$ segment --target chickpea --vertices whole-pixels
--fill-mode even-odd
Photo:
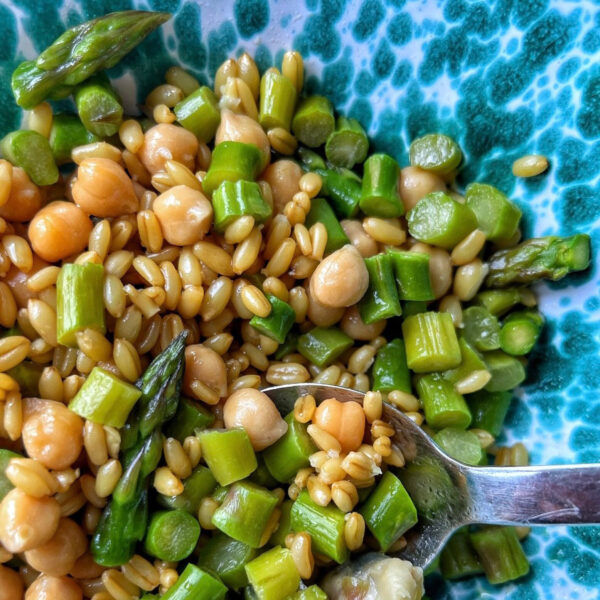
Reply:
[[[48,542],[54,535],[58,526],[60,515],[60,506],[54,498],[50,497],[35,498],[26,494],[18,488],[13,488],[4,498],[0,504],[0,541],[9,552],[16,553],[30,550]]]
[[[23,600],[24,585],[19,573],[7,567],[0,565],[0,600]]]
[[[274,204],[274,213],[283,213],[285,206],[299,190],[299,180],[304,173],[298,164],[291,160],[283,159],[275,162],[268,166],[262,173],[261,178],[267,182],[271,187]]]
[[[76,560],[85,552],[87,545],[87,538],[83,531],[72,519],[62,518],[59,522],[58,528],[53,537],[46,543],[26,552],[25,557],[30,566],[43,573],[57,577],[65,575],[73,568]]]
[[[354,246],[347,244],[324,259],[317,267],[311,277],[310,284],[311,293],[318,302],[326,306],[335,307],[347,307],[357,303],[362,297],[366,291],[369,283],[369,276],[362,256]]]
[[[221,121],[216,133],[215,140],[215,146],[224,141],[235,141],[254,145],[261,151],[261,171],[270,163],[270,144],[266,133],[257,121],[247,115],[237,114],[227,109],[221,110]]]
[[[74,202],[88,214],[100,217],[116,217],[133,213],[138,210],[139,204],[132,181],[122,167],[114,161],[106,158],[87,158],[82,161],[77,171],[77,177],[72,186],[72,194]]]
[[[69,574],[76,579],[94,579],[100,577],[106,568],[96,563],[91,552],[87,551],[76,560]]]
[[[83,421],[79,416],[69,410],[64,404],[54,401],[35,398],[25,398],[24,403],[24,416],[22,434],[23,443],[28,455],[39,461],[49,469],[60,470],[69,468],[78,457],[83,447]]]
[[[7,202],[2,206],[0,206],[0,217],[13,222],[26,222],[31,220],[39,210],[42,204],[42,195],[40,190],[30,179],[26,172],[21,167],[12,167],[12,178],[10,194]]]
[[[309,320],[317,326],[322,327],[328,327],[338,322],[342,317],[344,313],[344,307],[337,308],[329,307],[322,304],[316,300],[313,293],[311,292],[310,281],[307,281],[305,285],[308,298],[308,304],[307,315]]]
[[[413,208],[422,197],[431,192],[438,191],[446,191],[446,185],[443,179],[435,173],[413,166],[402,168],[398,180],[398,191],[407,212]]]
[[[378,247],[377,242],[364,231],[361,221],[348,219],[344,219],[340,223],[351,243],[365,259],[378,253]]]
[[[210,201],[200,192],[184,185],[179,185],[171,188],[156,198],[153,204],[153,210],[160,223],[164,238],[171,244],[179,246],[190,245],[204,238],[212,223],[213,211]]]
[[[362,406],[358,403],[353,401],[345,402],[341,402],[333,398],[330,398],[320,403],[315,412],[313,419],[314,424],[334,436],[341,443],[343,453],[351,452],[358,449],[362,443],[364,435],[365,425],[365,416]]]
[[[47,575],[41,575],[29,587],[25,595],[25,600],[83,600],[83,595],[82,590],[76,582],[67,577],[55,577]]]
[[[10,287],[17,304],[19,308],[26,308],[29,299],[38,298],[38,293],[31,291],[26,284],[28,278],[43,268],[49,266],[49,263],[41,259],[34,253],[33,256],[33,264],[32,268],[29,272],[25,273],[21,271],[13,265],[9,270],[4,279],[5,283]]]
[[[70,202],[64,201],[54,201],[44,207],[34,216],[29,225],[28,234],[33,250],[43,259],[49,262],[56,262],[73,254],[81,252],[87,245],[92,226],[91,221],[82,209]]]
[[[224,423],[227,428],[243,427],[246,431],[255,450],[260,451],[273,444],[286,433],[288,426],[281,416],[275,405],[267,395],[255,388],[245,388],[235,391],[226,401],[223,408],[223,415]]]
[[[436,299],[445,295],[452,285],[453,275],[452,262],[449,253],[443,249],[419,242],[410,248],[411,252],[427,253],[430,257],[429,264],[430,277],[432,286],[432,290]]]
[[[194,172],[196,155],[198,150],[198,141],[196,136],[182,127],[171,124],[161,123],[151,128],[145,133],[144,142],[138,154],[141,161],[148,171],[152,174],[165,169],[165,160],[174,160],[183,164]]]
[[[386,325],[386,320],[381,320],[368,325],[363,322],[357,306],[352,306],[345,310],[340,326],[343,331],[354,340],[370,341],[381,335]]]
[[[194,380],[199,380],[218,393],[221,398],[227,395],[227,372],[225,363],[220,355],[212,349],[200,344],[186,346],[185,353],[185,359],[186,363],[183,384],[183,388],[184,392],[194,397],[194,395],[191,385]]]

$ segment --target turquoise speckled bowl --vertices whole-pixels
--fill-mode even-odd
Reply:
[[[456,138],[467,156],[460,181],[486,180],[510,194],[524,211],[525,235],[589,233],[597,249],[600,245],[600,8],[593,0],[381,0],[196,0],[81,0],[18,0],[0,3],[1,132],[16,127],[21,117],[9,89],[10,72],[22,59],[33,57],[70,25],[116,9],[141,8],[172,11],[175,17],[111,72],[130,112],[173,63],[179,63],[207,82],[223,59],[247,49],[263,68],[279,62],[285,49],[296,48],[306,57],[307,87],[328,95],[339,110],[363,121],[377,149],[389,152],[406,165],[409,141],[423,133],[441,131]],[[523,439],[535,464],[600,461],[600,260],[596,257],[591,270],[555,284],[540,287],[541,306],[549,321],[529,364],[527,381],[514,400],[502,444]],[[600,528],[569,528],[537,529],[523,544],[532,564],[531,574],[518,583],[493,588],[480,578],[449,584],[432,575],[427,582],[430,598],[594,599],[600,595]],[[536,152],[550,157],[550,172],[528,180],[516,180],[511,173],[511,162],[521,155]]]

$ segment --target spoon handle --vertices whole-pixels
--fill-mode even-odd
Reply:
[[[522,525],[573,524],[600,524],[600,464],[578,464],[580,465],[551,466],[475,468],[466,467],[463,471],[470,494],[470,507],[469,522],[475,523]]]

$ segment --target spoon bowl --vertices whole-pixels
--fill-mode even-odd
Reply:
[[[556,524],[600,524],[600,464],[516,467],[491,467],[466,465],[450,457],[413,421],[392,405],[384,403],[382,419],[391,424],[395,430],[393,442],[402,452],[406,461],[406,468],[399,469],[397,473],[415,503],[419,517],[419,523],[404,535],[408,545],[395,555],[425,569],[432,562],[455,530],[469,524],[523,525],[528,526]],[[270,397],[283,415],[291,412],[298,397],[309,394],[319,403],[328,398],[362,403],[365,393],[328,384],[306,383],[270,387],[262,390]]]

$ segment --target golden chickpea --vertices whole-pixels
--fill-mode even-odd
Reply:
[[[42,195],[40,190],[30,179],[26,172],[21,167],[12,167],[12,180],[10,194],[7,202],[2,206],[0,206],[0,217],[13,222],[26,222],[31,220],[40,208],[42,204]]]
[[[76,582],[67,577],[55,577],[47,575],[40,575],[31,585],[27,590],[24,600],[83,600],[83,595],[82,590]]]
[[[81,452],[83,445],[83,421],[79,416],[69,410],[64,404],[54,401],[35,398],[25,398],[24,403],[24,415],[22,435],[23,443],[28,455],[40,462],[49,469],[60,470],[69,468],[75,461]]]
[[[30,566],[43,573],[57,577],[63,576],[70,572],[79,556],[85,552],[87,545],[87,539],[82,529],[72,519],[62,518],[59,523],[58,528],[53,537],[46,543],[26,552],[25,557]]]
[[[221,110],[221,121],[216,133],[215,140],[215,145],[225,141],[235,141],[254,145],[261,151],[261,171],[269,164],[270,158],[270,144],[266,133],[257,121],[246,115],[241,114],[237,114],[227,109]]]
[[[341,329],[354,340],[369,341],[373,340],[381,334],[385,328],[387,321],[383,320],[367,325],[362,319],[357,306],[353,306],[346,309],[340,324]]]
[[[0,565],[0,600],[23,600],[24,585],[19,573],[7,567]]]
[[[446,190],[446,185],[443,179],[435,173],[413,166],[402,168],[398,180],[398,191],[407,212],[413,208],[420,199],[430,192]]]
[[[174,160],[183,164],[193,171],[195,167],[195,161],[198,148],[198,141],[196,136],[182,127],[171,124],[161,123],[151,128],[145,133],[144,142],[138,154],[140,159],[148,171],[152,174],[165,169],[165,161]]]
[[[227,395],[227,372],[225,363],[220,355],[213,350],[201,344],[194,344],[186,347],[185,352],[185,359],[186,363],[183,384],[183,389],[185,393],[194,396],[191,386],[194,380],[199,380],[206,385],[217,392],[221,398]]]
[[[32,268],[29,272],[25,273],[21,271],[13,265],[9,270],[4,279],[5,283],[10,287],[17,304],[19,308],[26,308],[29,299],[38,298],[38,293],[31,291],[26,284],[28,278],[43,268],[49,266],[49,263],[41,259],[34,253],[33,256],[33,264]]]
[[[102,573],[106,570],[106,568],[96,563],[91,552],[87,551],[78,558],[69,572],[69,575],[77,579],[94,579],[100,577]]]
[[[362,406],[358,403],[353,401],[345,402],[338,401],[334,398],[329,398],[320,403],[315,412],[313,419],[314,424],[332,435],[341,443],[343,453],[357,450],[363,441],[365,426],[365,415]]]
[[[420,242],[410,248],[410,252],[417,252],[426,253],[430,255],[429,267],[432,290],[436,299],[445,295],[452,285],[453,275],[453,268],[451,259],[449,254],[445,249],[430,246]]]
[[[54,201],[44,207],[34,216],[29,225],[28,233],[31,244],[36,254],[48,262],[56,262],[71,255],[83,251],[87,245],[92,226],[91,221],[82,209],[70,202],[64,201]]]
[[[246,388],[235,391],[226,401],[223,408],[223,415],[224,423],[227,428],[236,428],[241,427],[245,429],[255,450],[260,451],[273,444],[286,433],[288,426],[281,416],[275,405],[267,395],[255,388]]]
[[[307,316],[310,321],[317,326],[322,327],[328,327],[338,322],[343,317],[344,311],[343,307],[336,308],[323,305],[315,299],[314,295],[311,291],[310,280],[308,280],[305,285],[308,298],[308,303]]]
[[[335,307],[347,307],[357,303],[362,298],[368,287],[369,277],[364,260],[359,252],[354,246],[347,244],[324,259],[317,267],[311,277],[310,284],[311,293],[318,302],[326,306]]]
[[[77,176],[72,187],[72,194],[74,202],[84,210],[87,214],[99,217],[116,217],[137,212],[139,205],[132,181],[122,167],[114,161],[106,158],[87,158],[82,161],[77,170]]]
[[[262,173],[261,178],[269,184],[271,188],[274,204],[274,213],[283,213],[285,206],[299,190],[299,181],[303,174],[302,170],[298,164],[291,160],[283,159],[270,164]]]
[[[171,244],[181,246],[190,245],[204,238],[212,223],[213,211],[210,201],[200,192],[184,185],[179,185],[171,188],[163,193],[154,200],[153,210],[160,223],[164,238]]]
[[[0,542],[10,552],[16,553],[30,550],[48,542],[54,535],[57,529],[60,517],[60,506],[54,498],[50,497],[35,498],[26,494],[18,488],[13,488],[4,498],[0,504]]]
[[[364,231],[361,221],[348,219],[344,219],[340,223],[351,243],[365,259],[378,253],[378,247],[377,242]]]

